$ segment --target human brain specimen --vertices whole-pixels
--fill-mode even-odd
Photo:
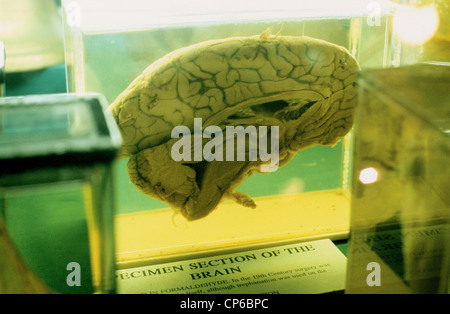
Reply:
[[[193,131],[195,118],[202,118],[202,127],[215,126],[225,130],[227,126],[261,126],[276,127],[279,153],[279,166],[286,164],[298,151],[316,145],[333,145],[351,129],[357,100],[356,85],[356,75],[359,68],[358,63],[345,48],[328,42],[307,37],[266,35],[248,37],[238,37],[207,41],[173,51],[152,64],[125,89],[110,106],[123,137],[123,146],[119,157],[130,157],[127,167],[129,176],[134,185],[144,194],[165,202],[189,220],[205,217],[225,198],[230,198],[245,206],[254,207],[255,203],[249,196],[235,190],[244,179],[253,172],[259,172],[264,161],[259,158],[255,160],[189,160],[175,161],[171,153],[173,145],[180,139],[172,137],[172,131],[178,126],[184,126]],[[203,145],[212,139],[202,138]],[[249,154],[249,142],[245,151]]]

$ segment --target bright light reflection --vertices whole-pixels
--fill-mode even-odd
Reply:
[[[394,32],[400,40],[410,44],[415,44],[419,45],[424,43],[433,37],[437,30],[439,25],[439,15],[435,7],[432,4],[431,6],[415,7],[403,7],[396,12],[393,19]]]
[[[376,182],[378,178],[378,172],[375,168],[369,167],[371,168],[366,168],[360,171],[359,180],[364,184],[370,184]]]

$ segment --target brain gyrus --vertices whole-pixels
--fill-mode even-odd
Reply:
[[[356,75],[359,68],[358,63],[345,48],[328,42],[307,37],[281,36],[265,36],[239,37],[203,42],[174,51],[153,63],[124,90],[110,106],[123,137],[121,157],[131,156],[127,168],[130,179],[139,190],[149,196],[165,202],[189,220],[205,217],[225,198],[230,198],[245,206],[255,207],[255,203],[249,195],[236,191],[240,183],[253,172],[260,170],[265,161],[260,158],[204,161],[193,158],[176,162],[171,154],[173,146],[180,140],[172,137],[172,130],[181,125],[194,132],[196,119],[201,118],[203,130],[212,126],[224,130],[228,127],[277,127],[278,166],[283,166],[299,151],[315,145],[333,145],[352,128],[357,99]],[[245,154],[250,155],[250,143],[245,143]],[[202,144],[206,145],[211,138],[202,138]],[[226,154],[226,140],[225,136],[223,146]],[[196,145],[191,145],[193,156]],[[261,133],[256,136],[261,141]]]

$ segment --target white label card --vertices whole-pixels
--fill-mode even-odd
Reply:
[[[326,239],[306,242],[209,257],[193,259],[171,263],[117,270],[118,293],[125,294],[179,294],[264,294],[271,293],[276,294],[323,293],[342,290],[345,288],[346,258],[330,240]]]

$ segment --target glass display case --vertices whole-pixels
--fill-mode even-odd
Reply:
[[[396,5],[388,1],[274,1],[245,2],[239,1],[164,1],[157,4],[139,0],[121,1],[98,1],[68,0],[62,2],[65,27],[65,46],[68,87],[70,92],[97,92],[103,94],[111,105],[121,97],[122,93],[151,64],[160,59],[162,66],[171,59],[165,55],[178,50],[175,55],[183,59],[182,48],[195,46],[206,49],[207,41],[220,40],[227,44],[231,38],[256,36],[261,42],[266,38],[302,37],[306,36],[346,53],[348,60],[354,60],[361,69],[389,66],[392,59],[391,42],[391,16]],[[301,150],[285,165],[270,173],[255,173],[240,184],[236,191],[250,196],[257,208],[249,208],[228,200],[222,201],[208,216],[189,221],[180,214],[174,214],[168,203],[146,195],[131,184],[126,165],[133,156],[118,160],[114,167],[117,178],[118,213],[116,217],[117,262],[119,269],[173,261],[203,254],[214,254],[257,247],[326,238],[343,239],[348,236],[350,207],[351,132],[333,145],[317,145]],[[154,125],[148,132],[164,132]],[[168,110],[172,105],[168,102],[161,110]],[[172,111],[173,117],[181,114]],[[305,75],[304,80],[313,79]]]
[[[448,92],[450,84],[450,65],[420,64],[410,66],[382,70],[362,71],[360,78],[360,105],[355,128],[355,156],[353,166],[353,184],[351,222],[351,233],[348,249],[347,292],[352,293],[449,293],[449,234],[450,200],[448,192],[450,181],[449,163],[450,159],[450,97]]]
[[[121,142],[120,134],[111,115],[106,112],[105,99],[98,94],[74,95],[49,95],[0,98],[0,218],[21,255],[34,273],[50,288],[60,293],[115,293],[114,209],[113,180],[112,164]]]

